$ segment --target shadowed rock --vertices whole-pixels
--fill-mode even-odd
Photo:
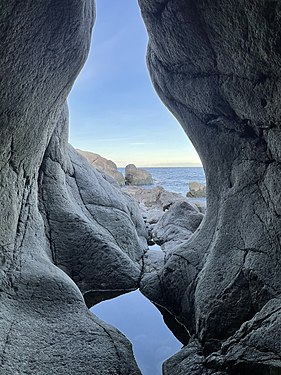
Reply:
[[[131,201],[126,199],[67,144],[67,113],[65,103],[69,91],[87,56],[94,17],[94,1],[68,0],[12,1],[0,3],[1,54],[0,59],[2,77],[0,95],[1,120],[0,135],[0,187],[1,205],[0,228],[1,261],[0,358],[0,373],[4,375],[25,374],[47,375],[62,374],[139,374],[129,343],[120,332],[101,321],[88,311],[81,293],[89,294],[89,304],[106,297],[108,292],[120,293],[137,287],[141,271],[140,261],[142,256],[145,231],[141,219]]]
[[[150,36],[147,57],[148,65],[153,83],[160,97],[181,123],[200,155],[206,174],[208,207],[206,216],[200,228],[188,242],[180,245],[159,272],[143,279],[142,290],[151,300],[163,307],[173,315],[197,338],[205,356],[214,352],[218,353],[208,365],[214,370],[218,368],[232,374],[279,374],[281,366],[279,346],[275,344],[277,335],[281,336],[279,297],[281,289],[280,237],[281,233],[280,166],[280,79],[281,67],[280,60],[281,4],[275,1],[189,0],[139,0],[142,12]],[[192,364],[186,364],[185,372],[191,374],[206,373],[197,371]],[[266,322],[257,318],[264,308],[268,311]],[[247,321],[247,338],[244,338],[242,324]],[[273,302],[278,307],[275,312],[266,307]],[[176,367],[170,366],[169,374],[179,374]],[[227,350],[220,347],[228,339]]]

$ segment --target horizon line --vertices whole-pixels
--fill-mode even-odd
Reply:
[[[194,165],[148,165],[143,166],[141,165],[137,165],[135,164],[137,168],[203,168],[202,164]],[[123,166],[117,166],[117,168],[124,168],[127,166],[125,165]],[[129,164],[133,164],[135,163],[131,163]]]

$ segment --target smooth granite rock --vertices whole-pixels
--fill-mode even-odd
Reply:
[[[106,175],[110,177],[118,183],[118,185],[123,186],[125,185],[125,179],[123,175],[117,170],[117,166],[114,162],[103,157],[98,154],[92,152],[80,150],[81,149],[77,149],[78,153],[85,157],[93,166],[101,172],[105,173]]]
[[[275,344],[277,335],[281,335],[280,319],[281,267],[280,257],[281,219],[280,170],[281,154],[280,118],[281,66],[281,3],[277,1],[261,0],[248,1],[242,0],[138,0],[149,35],[147,61],[153,84],[160,97],[176,117],[195,146],[203,163],[206,174],[208,207],[205,218],[199,229],[191,238],[176,249],[159,272],[143,276],[142,291],[150,299],[167,310],[197,339],[205,357],[214,353],[225,358],[220,369],[228,374],[256,375],[259,367],[259,374],[279,374],[281,369],[279,344]],[[256,322],[263,309],[273,300],[277,310],[258,330]],[[238,339],[237,344],[232,343],[226,354],[221,346],[233,337]],[[243,341],[240,332],[248,320],[247,340]],[[170,366],[169,375],[178,375],[177,369]],[[210,366],[215,372],[217,363],[210,362]],[[187,369],[189,375],[196,374],[196,370]]]
[[[1,273],[0,298],[0,373],[4,375],[103,375],[140,374],[133,357],[130,343],[119,331],[103,322],[88,311],[82,293],[99,289],[116,292],[116,288],[124,289],[136,288],[141,270],[140,260],[143,252],[144,227],[133,203],[124,197],[71,148],[67,147],[67,114],[65,103],[69,91],[87,56],[95,13],[93,0],[58,0],[19,1],[11,0],[0,2],[1,53],[0,58],[1,74],[0,89],[0,198],[1,211],[0,220]]]
[[[125,181],[126,185],[137,185],[135,186],[144,185],[149,185],[153,184],[153,179],[151,174],[146,170],[141,168],[137,168],[134,164],[128,164],[125,169]]]

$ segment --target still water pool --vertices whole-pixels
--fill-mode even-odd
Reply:
[[[162,375],[162,363],[168,358],[178,351],[183,346],[173,335],[163,322],[162,316],[155,306],[151,303],[138,291],[135,291],[116,298],[102,302],[90,309],[93,313],[103,320],[119,329],[132,343],[134,352],[138,365],[141,370],[143,375]]]

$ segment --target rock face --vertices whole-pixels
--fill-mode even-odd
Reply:
[[[131,186],[123,188],[123,191],[128,194],[135,198],[143,209],[148,210],[154,210],[154,209],[162,211],[162,212],[166,210],[172,205],[177,202],[181,202],[184,201],[188,203],[188,199],[184,197],[178,193],[167,191],[161,186],[157,186],[153,188],[149,189],[138,187]]]
[[[133,203],[109,183],[67,144],[67,111],[65,103],[69,91],[87,56],[94,17],[94,5],[93,1],[67,0],[12,1],[0,3],[1,52],[0,57],[1,72],[4,78],[0,83],[1,122],[0,133],[0,182],[1,214],[0,221],[1,271],[0,316],[1,350],[0,373],[5,375],[24,374],[48,375],[107,374],[140,374],[132,354],[130,343],[120,332],[101,321],[88,311],[82,293],[90,304],[107,297],[109,293],[120,293],[137,287],[141,272],[140,261],[143,253],[145,230],[137,210]]]
[[[82,151],[84,150],[77,149],[78,153],[85,157],[93,166],[101,172],[107,174],[105,175],[109,176],[119,184],[117,185],[124,186],[125,184],[125,179],[123,175],[117,170],[117,166],[114,162],[103,157],[98,154],[87,151]]]
[[[130,164],[126,166],[125,171],[125,181],[127,185],[149,185],[153,184],[153,179],[151,174],[147,171],[143,169],[139,168],[137,168],[134,164]]]
[[[178,193],[167,191],[162,186],[157,186],[151,189],[147,189],[133,186],[123,188],[123,191],[133,197],[138,203],[142,211],[142,213],[147,229],[149,237],[149,243],[152,245],[159,242],[161,246],[165,241],[157,240],[157,235],[153,232],[156,225],[163,216],[167,219],[161,221],[158,227],[160,231],[166,231],[166,225],[169,226],[174,224],[169,220],[179,219],[179,225],[183,225],[182,229],[186,229],[184,224],[185,220],[184,216],[193,212],[199,213],[200,209],[195,205],[192,206],[187,199]],[[175,214],[175,218],[173,215],[163,215],[167,211],[172,207]],[[179,229],[180,236],[177,239],[178,242],[186,238],[186,233],[182,236],[181,230]],[[192,232],[199,226],[198,220],[196,219],[195,229]],[[188,229],[189,237],[191,232]],[[201,219],[202,221],[202,215],[199,215]],[[154,235],[156,239],[152,239]],[[183,222],[180,223],[181,219]]]
[[[167,364],[169,375],[184,373],[193,374],[206,374],[220,372],[228,374],[279,374],[281,367],[279,340],[276,335],[281,336],[281,306],[280,302],[281,282],[280,242],[281,234],[280,164],[281,158],[280,114],[281,68],[280,61],[281,5],[278,1],[186,0],[138,0],[149,34],[147,61],[153,83],[160,97],[177,118],[195,146],[204,165],[207,180],[208,200],[207,214],[200,228],[188,242],[179,246],[159,271],[143,278],[142,291],[153,301],[163,307],[179,321],[198,342],[201,363],[196,366],[197,357],[190,354],[195,350],[190,344],[183,354],[187,359],[183,363],[181,355],[171,362],[185,369]]]
[[[206,197],[206,186],[198,182],[190,182],[189,185],[189,191],[186,195],[187,197],[196,198]]]
[[[152,239],[156,244],[160,245],[162,250],[166,253],[166,256],[172,253],[175,248],[182,243],[188,240],[200,225],[204,216],[203,214],[198,212],[195,208],[185,201],[180,201],[173,204],[162,216],[157,222],[154,227],[152,231]]]

